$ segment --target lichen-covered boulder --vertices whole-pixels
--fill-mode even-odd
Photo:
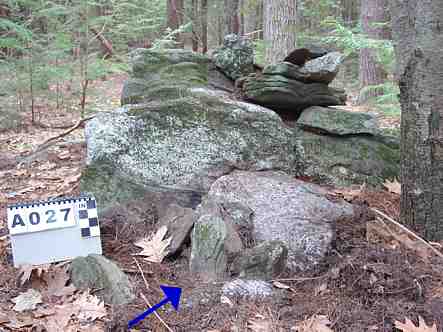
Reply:
[[[331,108],[313,107],[303,111],[297,122],[299,129],[296,135],[302,139],[307,163],[305,174],[315,178],[324,183],[339,186],[345,186],[364,183],[374,186],[380,186],[385,180],[399,177],[400,154],[398,138],[384,134],[378,126],[376,119],[371,115],[366,113],[352,112]]]
[[[276,277],[282,273],[286,266],[288,251],[284,243],[280,241],[265,241],[254,247],[246,250],[232,262],[231,272],[237,275],[241,278],[247,278],[251,279],[255,278],[260,279],[269,280]]]
[[[213,52],[213,59],[216,66],[229,77],[234,80],[254,72],[253,62],[254,60],[254,50],[251,42],[247,39],[242,38],[235,34],[229,34],[224,39],[223,46]]]
[[[260,280],[254,280],[236,279],[225,283],[222,288],[222,294],[225,296],[234,298],[239,299],[243,298],[251,300],[254,299],[262,299],[267,298],[274,295],[273,288],[271,284],[267,282]]]
[[[316,58],[305,63],[305,65],[300,69],[302,73],[309,77],[308,81],[314,82],[318,82],[328,84],[332,82],[335,78],[339,71],[340,66],[344,60],[344,56],[338,52],[332,52],[320,57]]]
[[[258,172],[235,171],[230,174],[220,178],[212,185],[207,197],[211,200],[240,202],[253,210],[253,235],[256,242],[260,243],[266,241],[281,241],[288,249],[288,267],[295,269],[307,270],[313,267],[323,259],[328,251],[335,236],[334,223],[339,218],[353,216],[353,210],[351,205],[345,202],[331,202],[326,197],[326,191],[320,187],[313,184],[303,182],[281,172],[272,171]]]
[[[85,257],[78,257],[73,260],[70,268],[71,280],[75,287],[79,289],[93,289],[98,290],[94,293],[109,304],[122,305],[132,302],[135,298],[134,290],[127,277],[119,268],[115,263],[100,255],[92,254]]]
[[[122,96],[123,103],[136,102],[141,104],[130,104],[111,112],[101,112],[87,124],[85,132],[87,145],[87,166],[81,178],[81,191],[94,193],[103,211],[114,203],[142,197],[149,191],[177,191],[194,196],[201,196],[217,178],[233,169],[257,170],[282,169],[292,174],[300,173],[303,166],[302,150],[297,138],[274,112],[259,106],[227,99],[224,95],[205,87],[207,71],[206,58],[189,51],[179,50],[169,50],[161,51],[144,50],[132,56],[133,70]],[[138,82],[138,87],[133,89],[134,80]]]

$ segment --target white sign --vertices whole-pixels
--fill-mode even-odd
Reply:
[[[40,202],[33,202],[8,206],[7,211],[8,225],[12,246],[15,267],[21,264],[40,264],[64,260],[93,253],[101,254],[100,230],[97,213],[96,200],[91,196],[83,196],[76,198],[64,198]]]

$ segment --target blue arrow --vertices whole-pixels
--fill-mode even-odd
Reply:
[[[172,306],[177,310],[178,310],[180,299],[182,289],[177,287],[171,287],[162,285],[160,286],[166,297],[160,302],[144,312],[132,320],[128,324],[128,328],[130,329],[137,324],[142,320],[152,313],[157,310],[161,307],[171,301]]]

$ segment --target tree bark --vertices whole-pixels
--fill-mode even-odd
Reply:
[[[382,94],[384,92],[380,89],[364,89],[370,86],[383,84],[386,78],[386,73],[382,67],[377,61],[375,51],[367,48],[360,49],[359,62],[360,90],[359,103],[365,103],[371,98]],[[361,1],[361,20],[363,31],[370,39],[386,39],[388,36],[388,32],[386,27],[375,26],[376,24],[388,22],[387,6],[388,6],[387,0],[373,0],[369,1]]]
[[[202,54],[206,54],[208,50],[208,32],[207,34],[208,28],[208,5],[207,0],[201,0],[201,30],[202,50]]]
[[[224,1],[225,7],[225,24],[227,32],[227,34],[239,34],[240,27],[239,14],[239,0],[226,0]]]
[[[265,60],[266,64],[273,64],[283,60],[296,46],[296,0],[266,0],[264,3],[264,40],[266,44],[266,51]]]
[[[197,53],[198,49],[199,40],[198,33],[198,29],[197,27],[199,26],[198,21],[198,4],[199,6],[198,0],[192,0],[192,50]]]
[[[401,180],[402,184],[401,205],[401,221],[429,240],[443,240],[443,107],[443,54],[441,50],[443,46],[442,21],[443,23],[443,2],[439,0],[392,0],[391,9],[393,20],[393,33],[400,77],[400,100],[402,109],[401,128]]]
[[[183,0],[167,0],[167,25],[170,29],[175,30],[179,28],[183,21],[183,13],[184,7],[183,9],[184,4]],[[179,46],[183,46],[181,39],[179,34],[177,34],[175,39],[179,45]]]

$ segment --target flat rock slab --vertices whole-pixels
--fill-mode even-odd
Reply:
[[[70,270],[72,283],[79,289],[94,289],[98,290],[95,294],[109,304],[122,305],[132,302],[135,298],[134,290],[127,277],[115,263],[100,255],[92,254],[85,257],[77,257],[72,261]]]
[[[236,171],[219,179],[212,185],[208,195],[209,199],[225,201],[238,201],[254,210],[253,221],[254,226],[253,235],[257,242],[277,240],[281,241],[288,247],[288,267],[295,269],[307,270],[318,264],[326,255],[335,236],[335,221],[341,217],[353,217],[353,209],[351,205],[345,202],[331,202],[325,197],[326,191],[319,186],[298,180],[282,172],[269,171],[259,172]]]
[[[374,115],[368,113],[358,112],[353,112],[335,108],[327,107],[314,106],[303,110],[297,122],[298,125],[304,128],[311,129],[316,129],[330,134],[337,135],[367,134],[376,136],[380,134],[380,132],[377,120]]]

